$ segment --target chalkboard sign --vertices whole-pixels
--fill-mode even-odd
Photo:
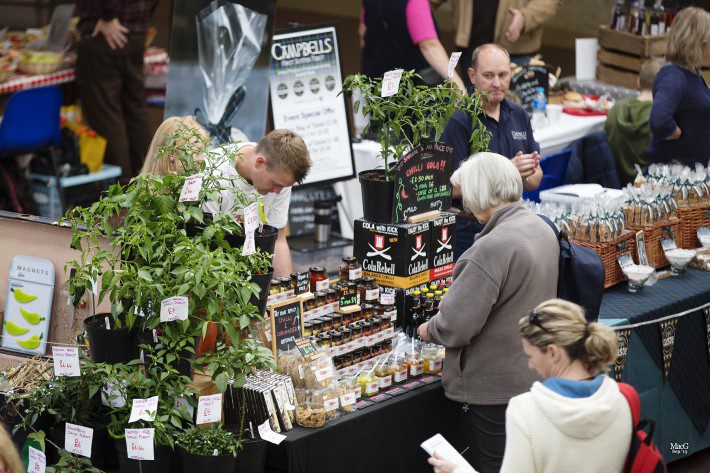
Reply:
[[[522,105],[528,112],[532,112],[532,106],[536,92],[538,87],[543,87],[547,98],[549,85],[548,72],[546,66],[538,65],[528,65],[521,67],[523,68],[512,76],[510,85],[510,89],[518,95],[522,101]]]
[[[409,217],[434,210],[446,210],[451,207],[452,188],[450,181],[454,168],[453,148],[440,143],[427,143],[416,147],[401,159],[394,171],[394,181],[395,185],[394,204],[392,212],[392,223],[404,223]]]
[[[272,350],[276,358],[280,352],[291,350],[295,347],[295,340],[301,337],[303,333],[302,302],[299,298],[294,299],[290,299],[281,303],[271,306],[270,313],[271,334],[272,342]]]
[[[302,294],[308,292],[310,287],[309,276],[309,272],[308,271],[300,273],[297,273],[297,278],[295,290],[296,295]]]
[[[349,283],[341,286],[340,288],[339,307],[341,308],[358,304],[358,289],[356,283]]]
[[[300,236],[309,235],[314,233],[314,202],[324,200],[334,200],[337,196],[331,184],[323,187],[309,188],[303,189],[293,188],[292,191],[289,210],[289,236]],[[332,225],[331,229],[336,232],[340,230],[337,207],[337,204],[333,204]]]

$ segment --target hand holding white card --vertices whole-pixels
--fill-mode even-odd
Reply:
[[[394,95],[398,92],[401,79],[403,71],[401,68],[396,70],[388,71],[384,73],[381,89],[381,97],[388,97]]]
[[[470,468],[471,466],[451,444],[440,434],[436,434],[436,435],[425,441],[420,445],[432,458],[436,452],[441,458],[458,466],[466,466]]]
[[[80,365],[78,351],[78,347],[63,347],[53,346],[52,349],[54,369],[55,376],[60,377],[69,377],[80,376]]]
[[[188,298],[184,296],[174,296],[161,301],[160,320],[161,322],[165,322],[177,320],[186,320],[188,317]]]
[[[222,394],[216,394],[212,395],[199,397],[198,402],[197,414],[195,424],[198,425],[208,423],[218,422],[221,421],[222,398]]]
[[[64,449],[69,452],[87,457],[91,457],[91,453],[93,437],[93,429],[73,424],[67,423],[65,425],[65,444]]]
[[[204,175],[201,173],[199,173],[194,175],[186,177],[179,199],[179,202],[194,201],[198,201],[199,193],[201,189]]]
[[[128,458],[135,460],[143,460],[150,461],[154,460],[154,428],[146,428],[144,429],[125,429],[125,434],[127,454]]]
[[[131,423],[139,420],[154,421],[157,412],[158,402],[158,395],[147,399],[133,399],[132,404],[131,414],[128,422]]]

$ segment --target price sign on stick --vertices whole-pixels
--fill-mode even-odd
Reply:
[[[165,299],[161,301],[160,320],[161,322],[165,322],[177,320],[186,320],[188,317],[188,298],[183,296],[176,296]]]
[[[142,419],[151,422],[155,420],[158,404],[158,395],[147,399],[133,399],[131,414],[128,422],[131,423]]]
[[[201,189],[204,175],[201,173],[199,173],[194,175],[186,177],[179,199],[179,202],[194,201],[198,200],[199,193]]]
[[[200,396],[198,400],[198,404],[196,420],[195,424],[198,425],[208,423],[218,422],[221,420],[222,394],[213,394],[215,395]]]
[[[259,225],[260,219],[259,204],[255,202],[244,208],[244,229],[246,238],[242,250],[242,256],[246,256],[255,252],[256,251],[255,247],[254,234]]]
[[[125,429],[125,435],[127,454],[128,458],[135,460],[143,460],[150,461],[154,460],[154,428],[145,428],[143,429]]]
[[[80,365],[78,351],[78,347],[60,347],[54,346],[52,349],[54,369],[55,376],[60,377],[71,377],[80,376]]]
[[[447,77],[450,78],[453,74],[456,66],[460,58],[462,53],[460,52],[453,52],[449,60]]]
[[[381,97],[388,97],[396,94],[399,90],[399,86],[403,71],[402,69],[399,69],[386,72],[383,77],[381,93]]]
[[[65,450],[69,452],[87,457],[91,457],[91,453],[93,437],[93,429],[73,424],[67,423],[65,425]]]
[[[28,457],[29,461],[28,468],[28,473],[45,473],[46,463],[46,459],[45,454],[41,451],[30,446],[29,445],[28,452]]]

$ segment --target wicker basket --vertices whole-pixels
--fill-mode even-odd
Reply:
[[[18,68],[19,71],[26,74],[49,74],[59,69],[63,62],[63,55],[56,53],[42,52],[43,55],[50,55],[54,56],[52,60],[40,62],[28,59],[24,57],[19,61]]]
[[[636,254],[635,234],[629,230],[624,230],[621,236],[612,241],[600,243],[591,243],[582,241],[572,240],[579,245],[590,248],[598,253],[604,265],[604,287],[605,289],[626,280],[626,277],[622,271],[617,259],[619,255],[627,252],[631,253],[632,259]]]
[[[706,203],[683,207],[678,208],[678,215],[681,221],[680,238],[677,242],[678,246],[685,249],[691,249],[698,248],[702,246],[697,236],[697,228],[701,226],[710,226],[710,203]]]
[[[634,232],[643,231],[648,260],[650,265],[658,269],[668,266],[669,264],[660,242],[665,238],[674,237],[677,246],[680,242],[680,234],[681,224],[679,218],[672,218],[670,219],[653,225],[637,226],[629,226],[628,228]]]

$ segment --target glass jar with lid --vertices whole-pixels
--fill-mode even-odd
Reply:
[[[337,313],[330,314],[330,316],[333,322],[333,327],[334,329],[338,329],[342,327],[343,325],[343,318],[342,314],[335,312]]]
[[[345,281],[358,282],[362,277],[362,268],[360,264],[354,256],[343,257],[342,260],[343,262],[340,267],[340,277],[341,281]]]
[[[342,333],[339,332],[335,330],[333,330],[328,332],[331,338],[331,347],[334,347],[342,345],[342,339],[343,341]]]
[[[314,294],[315,298],[315,303],[316,307],[321,307],[327,304],[327,297],[325,292],[317,292]]]
[[[379,393],[379,381],[376,375],[372,372],[365,370],[359,374],[357,380],[360,385],[362,397],[370,397],[375,395]]]
[[[279,277],[277,279],[279,283],[280,288],[280,292],[286,292],[290,290],[291,288],[291,279],[288,277]]]
[[[298,273],[296,272],[294,272],[290,274],[290,288],[295,291],[295,290],[297,286],[298,277]]]
[[[323,330],[325,331],[329,331],[333,329],[333,321],[330,315],[327,315],[320,317],[320,319],[323,323]]]
[[[379,318],[381,325],[381,329],[384,331],[394,327],[393,323],[390,319],[390,317],[386,315],[381,315],[377,317]]]
[[[278,280],[274,279],[273,278],[270,282],[270,286],[269,293],[270,295],[274,295],[280,293],[280,285]]]
[[[346,327],[341,327],[340,332],[342,333],[343,341],[344,344],[349,342],[352,341],[352,330]]]
[[[328,289],[325,291],[326,295],[326,300],[327,304],[330,304],[338,302],[338,291],[334,289]]]
[[[353,362],[353,354],[351,353],[346,353],[343,357],[344,362],[343,366],[346,367],[352,366]]]
[[[366,337],[372,335],[372,324],[368,322],[364,321],[366,322],[361,322],[362,331],[362,335]]]
[[[358,338],[362,337],[362,327],[360,323],[361,322],[354,322],[350,324],[349,323],[348,327],[352,332],[352,339],[354,340]]]
[[[351,311],[347,313],[343,313],[342,316],[343,325],[346,326],[350,324],[354,321],[354,315]]]
[[[312,330],[312,323],[307,322],[303,324],[304,329],[303,332],[303,336],[309,336],[313,335]]]
[[[423,363],[418,354],[408,354],[404,361],[408,368],[408,377],[413,378],[420,376],[423,372]]]
[[[364,319],[364,316],[361,309],[354,312],[353,313],[353,322],[355,322],[360,321]]]
[[[380,363],[374,370],[375,374],[378,378],[379,384],[379,389],[386,389],[392,385],[393,377],[392,367],[387,363]]]
[[[381,321],[377,318],[373,318],[371,322],[370,322],[372,326],[372,333],[375,334],[381,331],[382,327],[381,326]]]
[[[374,278],[370,277],[363,277],[358,285],[359,289],[360,303],[361,305],[366,303],[371,304],[375,304],[379,302],[380,293],[379,288]]]
[[[317,339],[318,347],[321,348],[330,348],[331,346],[331,338],[329,334],[330,333],[324,332],[319,334],[318,334],[316,338]]]
[[[321,320],[319,319],[313,319],[310,323],[311,329],[311,333],[314,337],[315,336],[323,332],[323,324]]]
[[[321,267],[311,267],[309,270],[309,278],[310,292],[314,293],[319,291],[321,289],[322,281],[325,281],[327,277],[325,268]]]
[[[442,369],[443,361],[440,356],[440,352],[437,346],[432,344],[428,344],[423,348],[422,352],[421,359],[423,363],[423,372],[430,374],[434,374],[439,373]]]
[[[400,359],[396,358],[390,361],[393,375],[393,381],[396,383],[400,383],[405,382],[408,378],[408,366]]]
[[[360,320],[365,319],[372,318],[374,315],[374,305],[367,303],[363,304],[361,304],[361,315]]]
[[[313,310],[316,306],[316,301],[314,297],[309,298],[303,301],[303,310],[306,312]]]

